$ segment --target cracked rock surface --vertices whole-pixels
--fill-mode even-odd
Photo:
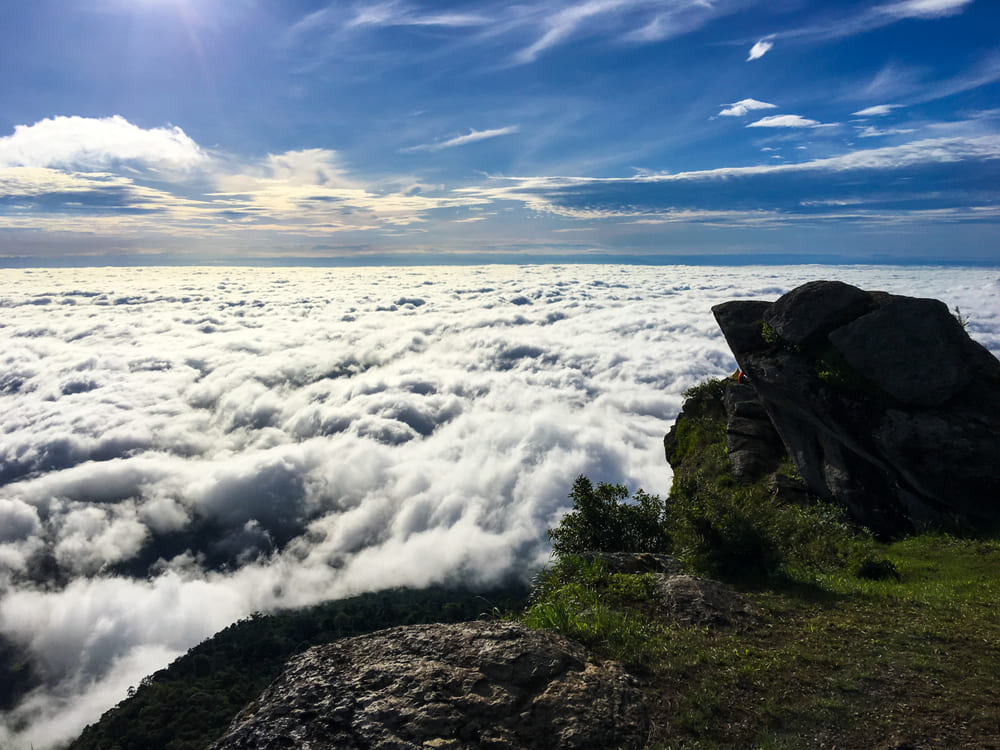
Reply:
[[[402,626],[315,647],[293,659],[275,682],[236,717],[228,732],[211,747],[215,750],[290,748],[317,749],[491,748],[500,749],[642,748],[648,732],[648,713],[639,688],[619,664],[588,662],[584,647],[552,632],[528,629],[516,623],[482,621],[449,625]]]

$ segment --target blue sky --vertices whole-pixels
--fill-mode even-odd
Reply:
[[[467,254],[486,260],[522,256],[660,256],[750,258],[778,254],[806,259],[1000,261],[1000,5],[992,0],[893,0],[861,2],[802,0],[594,0],[578,3],[311,2],[267,0],[36,0],[4,7],[0,42],[0,263],[146,261],[231,262],[270,258],[437,259]]]

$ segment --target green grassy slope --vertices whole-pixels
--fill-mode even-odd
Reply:
[[[656,589],[649,575],[610,574],[602,565],[565,554],[542,577],[542,585],[523,619],[533,626],[552,628],[586,642],[597,656],[625,661],[642,680],[654,713],[649,748],[1000,748],[1000,542],[990,539],[960,539],[930,532],[883,546],[849,522],[839,510],[814,501],[785,504],[776,502],[766,479],[752,485],[737,484],[727,471],[719,383],[692,389],[674,451],[675,484],[661,520],[675,553],[691,572],[725,578],[757,607],[761,622],[745,629],[690,627],[669,623],[656,608]]]

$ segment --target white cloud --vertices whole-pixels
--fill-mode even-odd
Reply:
[[[360,4],[355,7],[355,14],[347,23],[347,27],[374,26],[430,26],[461,27],[478,26],[488,23],[489,19],[483,16],[473,14],[455,13],[426,14],[397,1],[369,4]]]
[[[930,20],[962,13],[974,0],[896,0],[896,1],[868,7],[854,14],[841,17],[831,22],[789,30],[772,35],[775,38],[794,38],[798,37],[828,39],[833,39],[871,32],[888,25],[909,19]]]
[[[521,50],[513,57],[517,63],[532,63],[541,53],[571,37],[588,19],[619,11],[634,4],[628,0],[589,0],[581,4],[562,7],[545,18],[544,23],[548,28],[545,33],[529,46]]]
[[[768,39],[764,39],[758,41],[753,45],[748,54],[747,61],[751,61],[759,59],[772,49],[774,45],[774,43]]]
[[[0,168],[10,167],[104,169],[122,162],[133,162],[147,167],[185,170],[205,165],[208,155],[178,127],[143,129],[116,115],[108,118],[58,117],[43,120],[31,125],[17,125],[12,135],[0,138]]]
[[[0,738],[5,746],[53,747],[123,697],[125,688],[208,635],[251,611],[306,604],[369,589],[444,581],[460,569],[486,582],[546,559],[545,531],[567,507],[566,492],[578,472],[663,494],[671,481],[660,444],[687,387],[709,374],[727,373],[733,362],[710,313],[710,305],[736,297],[772,297],[824,271],[807,267],[757,270],[566,266],[398,269],[251,269],[245,268],[0,270],[1,344],[10,380],[4,380],[0,465],[15,471],[0,486],[0,631],[48,665],[50,683],[3,718],[8,728],[22,721],[27,729]],[[986,344],[1000,351],[1000,287],[977,271],[893,272],[881,281],[870,268],[837,268],[838,278],[904,293],[941,297],[972,315]],[[191,550],[134,578],[115,571],[166,534],[186,535]],[[45,549],[72,581],[47,591],[26,580],[25,569]],[[90,390],[64,389],[83,373],[92,383]],[[199,535],[210,520],[220,531],[206,542]]]
[[[777,105],[761,101],[751,98],[747,98],[731,104],[727,105],[719,112],[719,116],[732,116],[743,117],[751,111],[776,108]]]
[[[916,132],[911,128],[893,128],[881,129],[871,126],[867,126],[858,130],[858,137],[862,138],[879,137],[888,135],[905,134]]]
[[[717,198],[711,207],[699,205],[680,211],[661,201],[644,202],[643,185],[653,183],[725,180],[732,178],[751,179],[784,175],[808,175],[813,185],[825,190],[828,182],[823,173],[880,170],[905,170],[922,165],[967,162],[971,164],[1000,159],[1000,136],[994,135],[962,135],[923,139],[896,145],[856,150],[830,157],[798,161],[669,173],[644,172],[634,176],[601,178],[551,176],[495,178],[491,185],[467,189],[468,193],[493,201],[519,201],[531,210],[578,220],[609,219],[647,220],[658,223],[703,222],[723,226],[776,225],[802,220],[795,212],[764,208],[749,211],[720,208]],[[823,217],[830,220],[848,219],[880,224],[928,220],[978,221],[992,214],[962,205],[943,209],[936,213],[924,211],[866,212],[847,215],[834,213]],[[620,197],[627,186],[636,197],[636,205],[622,205]],[[604,195],[613,195],[617,201],[609,206]],[[580,195],[589,195],[591,199],[581,206]],[[821,218],[811,214],[808,221]]]
[[[889,114],[893,110],[901,107],[904,105],[894,104],[883,104],[879,105],[874,105],[852,113],[852,115],[861,117],[874,116],[881,116]]]
[[[884,15],[900,19],[913,18],[933,18],[957,14],[963,12],[967,6],[971,4],[974,0],[902,0],[878,6],[873,10]]]
[[[479,141],[512,134],[519,132],[519,126],[515,125],[478,131],[470,129],[469,133],[436,143],[424,144],[404,149],[406,151],[436,151],[468,144]]]
[[[772,116],[767,116],[747,125],[747,127],[788,128],[810,128],[823,125],[818,121],[805,118],[798,115],[776,115]]]
[[[540,13],[523,13],[523,6],[513,5],[505,24],[505,28],[527,29],[532,34],[540,26],[546,30],[533,43],[523,48],[513,56],[514,62],[522,64],[532,62],[550,49],[581,36],[616,37],[620,40],[638,43],[654,43],[695,31],[714,19],[733,13],[743,4],[742,0],[716,0],[712,2],[697,0],[590,0],[582,3],[554,3],[548,6],[542,5]]]
[[[672,2],[664,2],[650,2],[652,16],[644,25],[624,35],[627,40],[641,42],[658,42],[695,31],[716,18],[722,17],[738,10],[743,3],[739,0],[723,0],[709,3],[702,0],[683,0]]]

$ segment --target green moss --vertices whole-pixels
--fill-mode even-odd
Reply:
[[[813,353],[814,366],[817,377],[823,382],[836,389],[873,395],[881,394],[879,388],[875,384],[852,367],[838,350],[829,344],[817,348]]]
[[[761,336],[764,342],[774,346],[780,346],[782,343],[782,339],[776,330],[767,323],[762,321],[761,326]]]

